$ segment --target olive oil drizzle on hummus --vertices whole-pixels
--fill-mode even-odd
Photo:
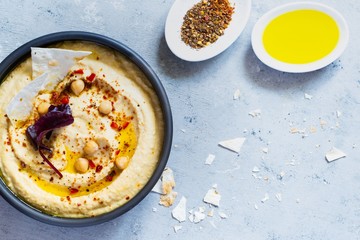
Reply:
[[[36,183],[38,187],[45,191],[57,196],[64,197],[70,196],[73,197],[77,197],[87,195],[101,190],[105,188],[110,185],[112,181],[116,179],[122,172],[116,168],[113,169],[114,173],[111,180],[106,177],[86,187],[77,188],[78,192],[71,194],[71,186],[60,186],[56,184],[52,183],[47,180],[42,179],[33,171],[27,168],[23,169],[28,172],[30,178]],[[130,123],[126,128],[118,132],[117,139],[119,143],[117,153],[121,156],[125,156],[131,158],[135,151],[137,143],[137,139],[136,132],[134,128],[134,125]],[[72,152],[68,147],[65,147],[66,151],[65,156],[66,154],[67,165],[64,170],[64,171],[69,173],[76,174],[76,171],[74,167],[74,164],[77,159],[81,157],[81,153]]]

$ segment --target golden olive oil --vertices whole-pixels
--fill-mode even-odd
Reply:
[[[304,64],[313,62],[322,59],[334,50],[339,40],[340,32],[336,22],[332,17],[320,11],[314,10],[295,10],[281,15],[272,20],[264,30],[263,38],[263,42],[265,49],[270,56],[282,62],[293,64]]]
[[[45,191],[57,196],[64,197],[69,196],[73,197],[77,197],[90,194],[91,193],[99,191],[109,186],[113,180],[115,180],[122,172],[114,167],[114,173],[110,182],[107,177],[96,182],[86,187],[78,189],[77,188],[78,192],[70,194],[70,186],[60,186],[54,183],[49,182],[49,180],[42,179],[37,176],[37,174],[28,170],[30,178],[35,181],[38,186]],[[137,144],[137,138],[135,126],[131,122],[126,128],[121,130],[118,134],[117,139],[119,143],[118,150],[118,154],[121,156],[126,156],[130,158],[134,155]],[[81,153],[77,153],[73,152],[66,146],[66,158],[68,162],[66,167],[64,171],[73,174],[77,173],[74,167],[75,162],[80,156],[81,158]]]

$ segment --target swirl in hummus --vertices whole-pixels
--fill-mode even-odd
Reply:
[[[51,91],[43,90],[34,99],[30,116],[23,122],[12,124],[6,114],[6,108],[11,100],[21,89],[32,81],[31,58],[26,59],[11,72],[0,86],[0,164],[1,176],[16,195],[39,210],[55,216],[77,218],[95,216],[111,211],[132,199],[144,186],[148,181],[156,167],[159,159],[163,141],[163,117],[158,98],[144,74],[128,59],[114,50],[88,42],[74,41],[60,43],[51,47],[81,51],[91,51],[92,54],[78,61],[70,70],[65,78]],[[71,125],[53,130],[50,139],[44,139],[43,143],[52,149],[52,154],[47,153],[49,160],[62,174],[61,179],[44,161],[39,152],[35,150],[25,133],[27,128],[36,122],[43,113],[44,106],[66,103],[70,105],[74,121]],[[71,86],[76,80],[81,86]]]

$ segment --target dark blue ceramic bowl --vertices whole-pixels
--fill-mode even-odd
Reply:
[[[54,33],[37,38],[21,46],[1,62],[0,67],[0,84],[11,71],[21,62],[30,56],[31,51],[30,47],[45,47],[49,45],[64,41],[70,41],[75,40],[92,42],[101,45],[114,49],[127,57],[141,69],[152,85],[159,99],[163,114],[165,126],[164,131],[164,139],[160,158],[156,169],[149,181],[137,195],[124,205],[108,213],[89,218],[67,218],[52,216],[38,210],[18,198],[7,186],[0,177],[0,193],[4,199],[21,212],[39,221],[49,224],[67,227],[77,227],[88,226],[102,223],[113,219],[123,214],[131,209],[144,199],[154,186],[161,176],[162,172],[166,165],[170,152],[172,140],[173,130],[172,116],[169,102],[165,91],[159,79],[155,73],[142,57],[123,44],[115,40],[105,36],[94,33],[75,31],[62,32]]]

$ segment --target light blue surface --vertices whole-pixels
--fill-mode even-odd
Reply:
[[[121,41],[140,54],[151,65],[162,81],[171,102],[174,120],[174,146],[168,164],[174,171],[178,196],[175,205],[183,195],[188,198],[188,210],[201,206],[210,207],[201,200],[215,182],[222,197],[220,207],[215,209],[215,215],[197,224],[187,221],[180,224],[170,216],[173,207],[167,208],[158,205],[159,196],[153,193],[146,197],[137,207],[115,220],[98,226],[78,229],[53,227],[33,220],[20,213],[0,198],[0,240],[25,239],[129,239],[248,239],[285,240],[360,239],[360,176],[359,172],[360,134],[360,43],[360,2],[356,0],[339,1],[331,0],[315,1],[328,4],[343,14],[350,28],[350,39],[348,47],[339,59],[327,67],[318,71],[304,74],[288,74],[269,69],[255,57],[250,44],[250,36],[252,28],[259,17],[273,7],[290,2],[286,0],[254,1],[250,20],[242,35],[230,48],[215,58],[200,63],[188,63],[177,58],[169,51],[164,38],[165,19],[173,1],[163,0],[140,1],[110,0],[78,0],[38,1],[0,0],[0,61],[23,43],[39,36],[53,32],[69,30],[81,30],[99,33]],[[219,141],[236,137],[247,137],[240,154],[233,153],[218,146]],[[324,155],[334,146],[345,152],[347,157],[328,164]],[[211,167],[203,163],[210,152],[217,157]],[[261,118],[253,118],[247,114],[254,109],[262,109]],[[292,127],[306,130],[306,135],[289,133]],[[254,165],[259,168],[262,179],[252,177]],[[233,101],[233,93],[240,88],[241,98]],[[220,219],[218,211],[228,214],[228,219]],[[173,225],[179,225],[183,228],[175,234]],[[280,203],[274,195],[278,193],[283,195]],[[314,96],[311,100],[303,98],[305,93]],[[315,133],[308,132],[311,126],[317,128]],[[267,192],[270,200],[261,202]],[[325,126],[320,126],[321,120],[327,121]],[[265,146],[269,149],[267,154],[262,151]],[[339,111],[343,114],[338,118],[335,111]],[[285,176],[279,176],[283,170]]]

